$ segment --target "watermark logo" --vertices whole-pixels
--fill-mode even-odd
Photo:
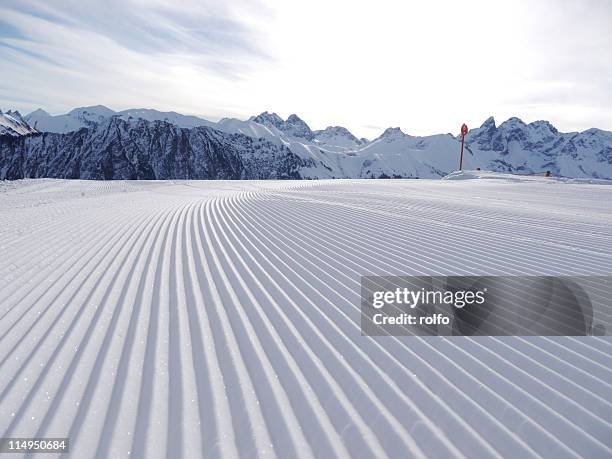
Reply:
[[[610,322],[612,315],[612,276],[568,277],[532,276],[456,276],[444,277],[416,276],[366,276],[361,278],[361,334],[374,336],[391,335],[454,335],[473,336],[477,335],[500,336],[572,336],[603,335],[612,330]]]

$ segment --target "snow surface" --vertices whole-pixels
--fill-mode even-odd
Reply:
[[[612,185],[612,180],[602,179],[572,178],[566,177],[555,177],[553,176],[547,177],[543,174],[536,175],[528,174],[523,175],[511,173],[503,173],[490,171],[476,170],[463,170],[461,171],[455,171],[443,177],[442,180],[470,180],[481,179],[498,180],[518,182],[560,183],[577,184],[587,184]]]
[[[367,337],[359,335],[359,278],[369,274],[612,274],[612,187],[535,178],[517,181],[499,176],[495,179],[436,180],[240,181],[136,181],[24,180],[0,184],[0,437],[70,437],[73,457],[353,457],[602,458],[612,456],[612,342],[611,338]]]

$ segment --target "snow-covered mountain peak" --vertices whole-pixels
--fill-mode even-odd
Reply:
[[[107,118],[113,116],[117,113],[107,107],[100,105],[95,106],[81,107],[73,109],[67,115],[77,120],[81,120],[87,125],[92,122],[96,123],[101,122]]]
[[[28,123],[17,110],[9,110],[3,114],[0,110],[0,135],[8,135],[14,137],[37,133],[38,131],[30,126]]]
[[[481,138],[485,136],[491,137],[496,131],[501,130],[507,133],[514,132],[515,134],[524,133],[526,137],[535,136],[557,135],[558,131],[550,122],[542,120],[535,121],[527,124],[517,117],[512,117],[496,126],[495,119],[491,116],[478,128],[470,130],[466,139],[473,141]],[[460,135],[456,137],[460,139]]]
[[[26,116],[26,118],[28,118],[32,116],[46,117],[50,117],[51,115],[47,112],[41,108],[38,108]]]
[[[21,122],[25,122],[20,112],[16,110],[8,110],[6,113],[6,115],[11,117],[16,120]]]
[[[500,128],[512,129],[515,128],[521,128],[527,126],[527,124],[523,122],[520,118],[516,117],[512,117],[500,124]]]
[[[516,141],[529,149],[529,145],[537,143],[550,142],[559,136],[559,132],[552,124],[547,121],[537,121],[527,124],[518,118],[512,117],[500,125],[499,128],[502,131],[508,142]]]
[[[538,120],[528,124],[528,126],[537,130],[544,133],[558,134],[558,130],[549,122],[544,120]]]
[[[356,141],[358,140],[347,128],[340,126],[329,126],[323,130],[315,131],[318,134],[320,134],[344,136]]]
[[[270,113],[267,111],[265,111],[260,114],[256,116],[251,117],[250,120],[266,126],[276,127],[280,129],[284,122],[280,116],[274,112]]]
[[[295,114],[291,114],[287,119],[284,125],[282,130],[289,135],[296,137],[304,138],[310,140],[314,139],[314,136],[309,126],[300,118]]]
[[[517,117],[512,117],[497,126],[493,117],[489,117],[480,127],[472,130],[466,135],[466,142],[475,148],[487,151],[508,151],[508,143],[515,141],[521,144],[525,144],[531,141],[536,141],[541,140],[549,136],[550,131],[544,126],[537,123],[527,124]],[[461,136],[456,136],[460,140]]]
[[[29,123],[40,131],[49,132],[65,133],[78,130],[84,127],[89,127],[94,123],[102,123],[107,119],[114,116],[127,120],[134,119],[144,119],[150,121],[160,120],[169,122],[178,126],[189,128],[201,126],[211,126],[216,123],[194,116],[188,115],[183,115],[176,112],[163,112],[153,109],[139,108],[141,109],[132,109],[116,112],[104,106],[98,105],[99,106],[82,107],[73,109],[69,113],[61,115],[53,116],[40,109],[29,114],[26,119]]]
[[[82,127],[86,127],[91,126],[92,123],[100,123],[117,114],[116,112],[102,105],[97,105],[95,106],[79,107],[72,110],[64,116],[67,118],[66,122],[67,130],[75,130],[74,128],[78,129]]]
[[[314,136],[308,125],[300,118],[296,114],[292,114],[284,121],[278,114],[265,111],[259,115],[250,118],[250,120],[268,127],[272,127],[277,129],[288,136],[306,139],[307,140],[313,140]]]
[[[400,127],[389,127],[379,136],[377,140],[379,139],[383,139],[392,140],[398,139],[409,136],[403,132]]]
[[[164,112],[154,109],[141,108],[137,109],[127,109],[115,114],[123,119],[143,119],[149,121],[154,121],[158,120],[168,122],[184,128],[189,128],[203,126],[213,126],[215,123],[199,117],[191,115],[185,115],[172,111],[168,112]]]
[[[340,126],[329,126],[323,130],[318,130],[313,132],[316,140],[324,144],[347,148],[352,148],[368,143],[355,137],[347,128]]]
[[[491,116],[484,121],[480,127],[480,129],[489,129],[493,128],[494,130],[496,127],[495,117]]]
[[[95,106],[79,107],[72,110],[67,114],[74,116],[96,116],[109,117],[115,114],[116,112],[103,105],[97,105]]]
[[[290,114],[286,121],[286,122],[292,124],[306,124],[299,116],[295,114]]]

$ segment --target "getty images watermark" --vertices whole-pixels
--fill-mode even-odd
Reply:
[[[441,277],[419,276],[367,276],[361,278],[361,334],[373,336],[394,335],[456,335],[473,336],[478,335],[501,336],[515,335],[524,336],[581,336],[610,334],[612,327],[612,276],[553,277],[549,276],[459,276]]]

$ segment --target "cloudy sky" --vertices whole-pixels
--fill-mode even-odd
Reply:
[[[494,1],[488,0],[353,1],[335,0],[180,0],[4,0],[0,1],[0,109],[16,108],[25,113],[40,107],[56,115],[75,107],[102,104],[116,110],[146,107],[198,115],[214,120],[226,116],[244,118],[268,109],[285,117],[295,112],[315,128],[343,124],[359,136],[375,137],[387,126],[400,126],[407,134],[456,133],[464,120],[471,126],[479,125],[491,114],[499,121],[515,115],[527,121],[547,118],[563,132],[598,127],[612,131],[612,2],[605,0],[537,0]]]

